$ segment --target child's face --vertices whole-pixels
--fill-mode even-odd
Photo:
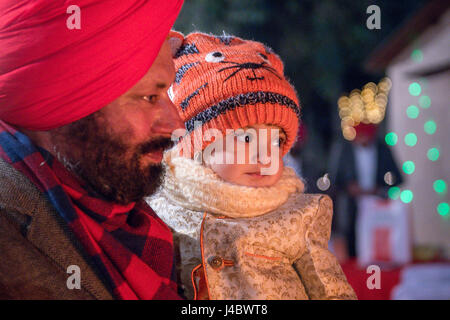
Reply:
[[[227,146],[226,137],[217,140],[211,145],[211,157],[205,155],[205,165],[209,167],[224,180],[234,184],[255,187],[265,187],[274,185],[281,176],[283,167],[282,156],[282,152],[283,146],[286,141],[286,134],[278,127],[273,125],[260,124],[247,127],[241,130],[236,131],[230,141],[234,141],[234,148]]]

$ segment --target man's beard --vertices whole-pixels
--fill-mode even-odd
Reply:
[[[143,155],[151,151],[169,148],[172,144],[171,139],[159,137],[134,146],[130,157],[130,147],[123,141],[128,135],[115,136],[108,128],[108,123],[102,119],[101,110],[91,115],[63,127],[52,130],[52,141],[55,147],[54,151],[59,159],[67,169],[71,171],[82,180],[83,186],[90,195],[103,198],[110,201],[125,205],[139,200],[154,193],[161,184],[161,176],[163,169],[161,163],[151,163],[142,168],[140,164]]]

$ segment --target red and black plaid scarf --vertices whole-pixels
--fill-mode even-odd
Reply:
[[[114,296],[120,299],[179,299],[173,270],[173,248],[172,235],[169,229],[156,215],[144,200],[124,206],[113,203],[91,196],[82,187],[77,178],[46,150],[34,145],[28,137],[0,120],[0,157],[29,178],[45,195],[74,233],[85,249],[106,285],[112,292]]]

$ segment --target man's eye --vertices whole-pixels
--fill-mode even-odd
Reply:
[[[251,135],[247,134],[240,134],[242,135],[237,135],[237,140],[241,142],[250,143],[253,139],[253,137]]]
[[[147,102],[153,103],[157,102],[158,98],[158,95],[147,95],[149,96],[144,96],[144,100],[149,101]]]

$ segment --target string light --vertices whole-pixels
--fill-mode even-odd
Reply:
[[[421,85],[416,82],[414,82],[410,84],[408,89],[410,94],[413,96],[419,96],[421,92]]]
[[[390,199],[394,200],[398,199],[398,198],[400,195],[400,188],[395,186],[394,187],[390,187],[388,190],[388,195]]]
[[[438,180],[437,180],[433,183],[433,187],[436,193],[441,194],[445,194],[447,191],[447,186],[444,180],[440,179]]]
[[[428,120],[424,125],[424,130],[427,134],[431,135],[435,133],[437,128],[436,123],[432,120]]]
[[[437,212],[442,216],[447,216],[449,214],[450,208],[448,203],[444,202],[440,203],[439,203],[437,207]]]
[[[419,106],[425,109],[428,109],[431,105],[431,100],[429,96],[424,95],[419,98]]]
[[[416,119],[419,115],[419,109],[418,107],[414,105],[410,105],[407,109],[406,112],[408,117],[412,119]]]
[[[430,148],[427,153],[427,156],[429,160],[433,161],[433,162],[438,160],[439,156],[439,150],[436,148]]]
[[[415,165],[413,161],[405,161],[402,168],[403,168],[403,171],[407,174],[412,174],[415,170]]]
[[[392,86],[392,82],[389,78],[385,77],[377,84],[370,82],[360,89],[353,89],[348,96],[343,95],[338,100],[339,116],[341,120],[341,127],[344,138],[350,141],[354,140],[356,136],[356,130],[353,128],[361,123],[368,124],[370,123],[377,124],[383,120],[385,116],[389,92]],[[408,89],[409,94],[418,98],[417,105],[413,104],[409,105],[406,110],[407,117],[411,119],[417,119],[421,113],[420,109],[427,109],[431,107],[431,98],[427,95],[421,95],[423,90],[422,84],[426,86],[426,82],[419,79],[421,82],[413,82],[409,84]],[[391,186],[388,191],[388,197],[393,200],[399,199],[404,203],[410,203],[414,197],[412,190],[402,190],[394,184],[392,172],[386,172],[384,176],[384,180],[387,185]],[[433,188],[436,193],[442,195],[447,193],[447,185],[444,180],[439,179],[433,182]],[[416,146],[418,142],[418,138],[415,132],[410,132],[405,135],[404,140],[405,144],[410,147]],[[432,120],[427,120],[424,125],[424,130],[426,134],[431,135],[435,134],[437,127],[436,122]],[[399,136],[394,132],[388,132],[384,137],[387,145],[394,146],[398,143]],[[437,207],[438,213],[442,216],[448,217],[450,209],[448,202],[440,202]],[[402,168],[404,173],[410,175],[415,172],[415,163],[409,160],[404,162]],[[435,161],[439,160],[439,149],[434,147],[427,151],[428,160]],[[416,62],[423,62],[423,53],[420,49],[416,49],[411,52],[411,59]],[[321,178],[316,182],[319,189],[328,189],[327,181]]]
[[[388,145],[393,146],[397,143],[398,139],[398,135],[393,132],[390,132],[385,135],[385,140]]]
[[[408,133],[405,137],[405,144],[411,147],[415,146],[417,142],[417,136],[413,133]]]
[[[423,54],[421,50],[420,49],[416,49],[412,51],[411,55],[411,59],[416,62],[422,62],[423,58]]]
[[[356,135],[354,127],[361,123],[370,124],[368,123],[378,124],[384,119],[388,100],[388,94],[392,86],[392,82],[389,78],[385,77],[377,84],[371,82],[367,83],[362,89],[353,89],[348,96],[343,95],[338,99],[339,115],[341,122],[341,127],[344,138],[350,141],[355,139]]]
[[[421,84],[414,82],[409,85],[408,90],[411,96],[419,97],[418,104],[422,109],[427,109],[431,107],[431,98],[427,95],[421,95],[422,91]],[[392,199],[397,199],[399,192],[401,201],[405,203],[411,202],[413,198],[413,193],[409,190],[405,190],[400,193],[400,189],[397,187],[391,187],[388,191],[388,196]],[[433,188],[436,193],[441,196],[447,194],[447,183],[442,179],[438,179],[433,182]],[[440,202],[436,208],[438,214],[447,219],[449,218],[450,207],[448,202]],[[432,120],[427,120],[424,125],[425,134],[432,135],[436,132],[437,127],[436,122]],[[406,110],[406,115],[411,119],[417,119],[420,113],[420,109],[415,105],[410,105]],[[439,148],[434,147],[427,150],[427,158],[433,162],[439,160]],[[419,63],[423,61],[423,52],[419,49],[413,49],[410,58],[415,62]],[[408,133],[405,137],[405,144],[412,147],[416,145],[417,141],[417,136],[413,133]],[[412,174],[416,168],[412,161],[405,161],[403,165],[403,171],[407,174]],[[397,137],[393,132],[385,136],[386,143],[389,145],[395,145],[397,141]],[[426,87],[427,83],[426,79],[420,79],[420,83]]]
[[[413,192],[410,190],[405,190],[401,192],[400,197],[401,201],[405,203],[408,203],[412,201],[413,197]]]

